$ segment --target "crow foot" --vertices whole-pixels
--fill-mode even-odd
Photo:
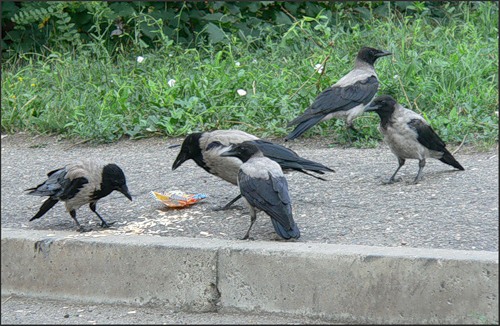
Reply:
[[[116,221],[114,222],[105,222],[103,221],[100,226],[103,228],[110,228],[114,223],[115,225]]]

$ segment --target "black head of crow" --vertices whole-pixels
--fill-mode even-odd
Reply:
[[[250,141],[245,141],[232,147],[220,155],[227,157],[238,157],[243,163],[240,167],[238,175],[238,184],[241,194],[247,203],[250,210],[251,223],[249,228],[243,239],[248,239],[250,231],[256,220],[256,215],[259,210],[263,211],[270,216],[274,229],[279,236],[285,239],[298,239],[300,236],[300,232],[293,219],[291,202],[288,190],[288,184],[278,163],[264,156],[257,146]]]
[[[344,119],[348,128],[354,130],[353,121],[356,117],[363,113],[364,108],[373,98],[378,90],[379,84],[377,75],[374,68],[374,64],[377,59],[392,54],[391,52],[376,49],[369,47],[363,47],[358,53],[355,62],[354,68],[347,74],[340,79],[333,85],[319,94],[309,108],[308,108],[299,116],[288,123],[288,127],[296,125],[294,130],[287,135],[285,140],[292,140],[300,136],[319,122],[337,118]]]
[[[89,229],[82,227],[76,218],[76,210],[85,204],[89,204],[90,209],[98,216],[101,221],[101,227],[108,227],[114,223],[108,223],[96,212],[96,204],[98,200],[108,195],[115,190],[121,193],[130,200],[132,199],[127,186],[125,176],[123,170],[114,163],[106,164],[90,160],[84,161],[70,164],[64,167],[52,171],[47,174],[48,178],[47,180],[35,187],[27,189],[29,195],[42,196],[49,196],[37,213],[30,221],[41,217],[59,201],[64,201],[67,210],[79,228],[79,231],[86,231]]]
[[[190,134],[184,139],[180,150],[172,165],[173,170],[177,169],[181,164],[190,159],[193,159],[197,165],[203,168],[207,172],[235,185],[237,184],[237,177],[239,168],[242,162],[239,158],[223,156],[220,154],[227,150],[233,144],[238,144],[246,141],[250,141],[260,149],[265,156],[277,162],[284,171],[298,171],[324,181],[324,179],[311,173],[323,174],[326,172],[334,172],[334,170],[322,164],[300,157],[296,152],[281,145],[260,138],[239,130],[216,130],[214,131]],[[241,196],[238,196],[222,208],[228,209]]]
[[[202,150],[200,146],[200,140],[202,133],[191,133],[185,137],[180,150],[177,156],[172,165],[172,170],[176,169],[189,159],[193,159],[197,165],[203,168],[210,173],[210,172],[203,159]]]
[[[363,62],[372,66],[373,66],[378,58],[390,55],[392,54],[391,52],[377,49],[370,47],[363,47],[358,53],[356,59],[356,63],[358,64]]]
[[[399,163],[398,167],[387,183],[392,183],[396,181],[396,175],[399,170],[405,163],[405,159],[415,159],[419,160],[419,169],[413,183],[418,183],[422,177],[422,172],[426,162],[426,158],[432,158],[437,159],[460,170],[465,170],[461,165],[446,148],[446,145],[422,116],[398,104],[396,100],[388,95],[383,95],[375,99],[365,110],[376,112],[380,118],[379,130],[384,137],[384,140],[397,158]]]

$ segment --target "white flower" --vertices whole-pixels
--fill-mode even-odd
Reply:
[[[242,89],[238,89],[237,91],[238,95],[243,96],[244,96],[248,93],[246,91]]]
[[[398,79],[399,77],[399,75],[394,75],[393,77],[394,79]]]
[[[240,62],[235,62],[235,66],[239,67],[241,65]]]
[[[252,63],[257,63],[258,62],[255,58],[254,60],[253,58]]]
[[[317,72],[321,74],[323,72],[324,66],[321,64],[316,64],[314,68]]]
[[[140,56],[137,57],[137,62],[140,63],[141,63],[146,59],[144,57]]]
[[[169,87],[173,87],[175,85],[176,81],[177,80],[172,79],[171,78],[168,82]]]

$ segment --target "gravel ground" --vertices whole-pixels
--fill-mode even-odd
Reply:
[[[382,184],[397,168],[397,159],[383,143],[376,149],[343,148],[330,144],[328,139],[299,139],[287,145],[304,157],[320,162],[337,171],[326,175],[326,182],[296,172],[287,174],[295,219],[301,231],[301,238],[297,241],[324,243],[414,247],[498,251],[498,147],[486,152],[479,152],[464,146],[455,155],[466,171],[458,171],[440,161],[429,159],[424,170],[424,179],[417,185],[409,184],[418,172],[417,160],[409,160],[399,173],[404,181],[390,185]],[[168,146],[182,143],[182,138],[154,138],[134,141],[126,140],[98,146],[82,143],[73,143],[53,137],[30,137],[24,134],[2,135],[1,201],[2,227],[53,230],[77,230],[73,221],[60,203],[39,220],[27,222],[38,210],[44,198],[24,195],[23,190],[43,182],[47,172],[79,158],[94,157],[117,163],[125,172],[133,202],[116,192],[98,202],[98,210],[106,220],[116,222],[111,229],[101,229],[95,216],[86,205],[77,212],[77,217],[83,225],[95,226],[93,231],[80,236],[97,236],[109,233],[232,239],[239,239],[245,234],[250,222],[248,210],[240,199],[234,209],[219,212],[212,209],[226,203],[239,193],[237,187],[207,173],[192,161],[186,162],[174,172],[170,169],[179,149]],[[207,194],[207,199],[187,208],[179,209],[167,208],[150,196],[150,191],[163,191],[176,190]],[[276,241],[270,218],[261,211],[250,235],[257,241]]]
[[[35,325],[48,324],[52,325],[59,324],[86,324],[90,325],[101,324],[118,324],[129,325],[140,324],[144,325],[149,324],[199,324],[212,325],[219,324],[232,325],[276,324],[280,325],[287,324],[301,325],[310,324],[332,324],[332,322],[314,318],[283,316],[276,314],[214,313],[189,313],[157,307],[153,307],[101,304],[91,304],[29,298],[14,296],[2,296],[1,315],[1,324],[31,324]]]

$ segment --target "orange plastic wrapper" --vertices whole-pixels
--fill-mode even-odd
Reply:
[[[174,191],[170,191],[163,194],[158,192],[152,191],[150,193],[153,198],[169,207],[176,208],[180,208],[189,206],[194,204],[207,197],[205,194],[197,193],[199,194],[185,193],[181,191],[175,190]]]

